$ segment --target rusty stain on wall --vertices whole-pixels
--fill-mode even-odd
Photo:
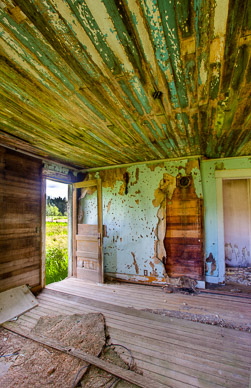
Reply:
[[[111,199],[108,203],[107,208],[107,213],[110,211],[111,203],[112,200]]]
[[[135,180],[132,182],[130,182],[130,185],[133,186],[136,184],[137,184],[139,177],[139,169],[137,166],[135,173]]]
[[[125,192],[126,187],[124,183],[122,184],[121,184],[118,194],[122,196],[126,193]]]
[[[190,175],[193,169],[199,169],[199,163],[197,159],[192,159],[194,160],[189,160],[186,164],[185,170],[187,175]]]
[[[216,262],[215,258],[214,258],[212,253],[210,252],[209,256],[206,258],[206,262],[207,266],[210,262],[211,265],[210,270],[210,275],[214,275],[213,274],[216,269]],[[209,268],[206,269],[209,270]]]
[[[108,188],[109,186],[112,190],[113,189],[117,181],[124,181],[124,175],[127,171],[127,169],[125,168],[114,168],[112,169],[107,169],[99,171],[98,175],[102,181],[102,184],[103,188]],[[96,172],[92,172],[94,173],[89,173],[89,179],[95,179],[96,175],[97,175]]]
[[[153,164],[147,164],[147,167],[152,171],[153,171],[157,168],[156,167],[164,168],[164,163],[155,163]]]
[[[150,273],[150,276],[158,276],[157,269],[156,271],[154,263],[150,261],[149,264],[151,266],[152,270]]]
[[[216,167],[215,165],[215,170],[225,170],[224,163],[225,162],[217,162]]]
[[[131,252],[131,254],[133,258],[133,264],[135,268],[136,274],[140,273],[139,272],[139,269],[136,261],[135,254],[134,252]]]

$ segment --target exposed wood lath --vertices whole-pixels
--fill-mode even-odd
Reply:
[[[80,167],[91,167],[199,154],[214,158],[228,156],[249,155],[251,148],[250,113],[250,26],[248,0],[169,0],[76,0],[0,0],[1,35],[0,78],[1,87],[0,128],[0,143]]]

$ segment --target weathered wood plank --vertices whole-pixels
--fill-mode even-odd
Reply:
[[[9,320],[26,312],[39,304],[36,299],[32,293],[31,293],[26,285],[22,285],[24,286],[17,287],[7,291],[0,293],[0,324],[1,324]]]
[[[73,184],[74,189],[81,188],[96,186],[97,186],[97,180],[87,180],[89,181],[78,182]]]
[[[78,279],[67,279],[61,284],[68,284],[68,293],[45,290],[38,297],[40,306],[20,317],[19,322],[8,324],[10,328],[17,325],[23,330],[32,329],[40,316],[60,314],[63,309],[67,314],[79,312],[83,313],[99,311],[105,315],[109,335],[113,343],[119,343],[131,350],[137,365],[143,372],[146,377],[151,377],[154,381],[154,388],[160,382],[165,385],[185,388],[189,386],[200,387],[237,387],[248,384],[250,361],[250,334],[234,330],[162,316],[143,311],[135,310],[151,304],[156,306],[161,303],[161,290],[153,287],[124,284],[107,284],[102,287],[94,284],[82,282]],[[214,306],[215,300],[201,296],[172,295],[162,294],[163,298],[170,300],[177,299],[176,308],[179,310],[184,301],[200,301],[200,307],[206,308],[205,299]],[[59,290],[61,283],[50,285]],[[85,298],[87,291],[90,296],[89,300]],[[71,292],[77,292],[79,296],[73,296]],[[133,307],[125,308],[126,304]]]
[[[78,257],[92,259],[98,260],[98,253],[85,251],[76,251],[77,258]]]
[[[23,284],[24,282],[33,286],[39,284],[38,279],[40,275],[41,261],[37,258],[41,256],[41,169],[42,161],[0,147],[0,154],[4,162],[1,168],[0,179],[0,204],[0,216],[1,220],[0,233],[0,289],[2,290]]]

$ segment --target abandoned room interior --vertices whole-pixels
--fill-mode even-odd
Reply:
[[[251,154],[250,95],[251,85],[250,25],[251,3],[246,0],[0,0],[0,297],[0,387],[108,387],[182,388],[248,387],[250,382],[251,348]],[[46,179],[68,184],[68,278],[46,285]]]

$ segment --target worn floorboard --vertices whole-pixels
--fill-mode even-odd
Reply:
[[[107,284],[101,286],[96,284],[91,284],[85,283],[78,279],[70,278],[59,283],[55,283],[47,287],[50,289],[55,289],[59,291],[71,293],[75,295],[84,296],[91,299],[97,299],[104,302],[108,301],[113,304],[141,309],[167,310],[176,311],[187,314],[195,314],[220,319],[233,324],[239,327],[251,328],[251,298],[241,298],[223,295],[206,294],[202,293],[197,295],[171,294],[166,293],[160,288],[148,286],[136,285],[123,283]]]
[[[144,375],[152,378],[157,383],[154,388],[161,384],[173,388],[198,387],[208,388],[219,387],[248,387],[251,364],[251,333],[189,321],[151,313],[143,310],[147,308],[161,309],[168,304],[166,308],[178,311],[188,305],[194,311],[201,311],[205,314],[215,314],[222,308],[221,315],[226,319],[236,319],[236,324],[240,322],[239,317],[235,317],[236,314],[242,315],[241,320],[250,322],[250,300],[240,299],[225,296],[221,298],[208,295],[191,296],[178,294],[165,294],[161,289],[152,287],[126,284],[109,284],[101,285],[89,284],[77,279],[67,279],[61,282],[49,285],[38,297],[39,306],[23,315],[15,322],[6,323],[6,327],[18,326],[26,330],[34,327],[40,316],[77,313],[100,312],[105,316],[108,334],[112,343],[118,343],[125,346],[131,350],[137,365]],[[126,359],[127,353],[123,352],[122,356]],[[242,312],[238,314],[238,307]]]

